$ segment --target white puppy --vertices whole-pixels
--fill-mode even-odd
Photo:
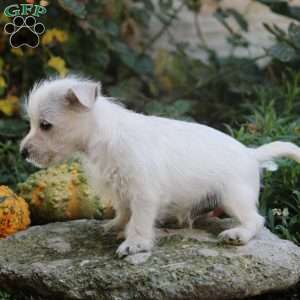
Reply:
[[[69,77],[64,79],[46,80],[35,85],[29,96],[28,103],[28,110],[31,126],[30,131],[21,144],[21,153],[31,162],[42,167],[63,161],[76,152],[81,153],[86,171],[92,185],[102,198],[111,200],[116,211],[116,217],[107,225],[105,229],[124,230],[126,239],[119,247],[117,253],[121,256],[149,250],[153,247],[155,221],[161,217],[174,215],[183,219],[190,215],[191,210],[207,206],[221,207],[226,213],[239,221],[240,226],[221,232],[220,237],[222,241],[242,244],[247,243],[263,226],[264,220],[257,211],[260,183],[260,170],[265,162],[284,155],[300,162],[300,150],[296,145],[285,142],[274,142],[255,149],[248,148],[224,133],[203,125],[140,114],[127,110],[113,101],[101,95],[100,85],[95,82],[74,77]]]

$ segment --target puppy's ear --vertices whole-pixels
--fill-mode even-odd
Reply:
[[[65,100],[67,104],[68,105],[72,108],[77,109],[90,109],[93,105],[95,102],[97,97],[100,95],[101,91],[101,87],[100,83],[90,82],[83,82],[85,83],[80,83],[69,89],[66,95],[65,96]]]

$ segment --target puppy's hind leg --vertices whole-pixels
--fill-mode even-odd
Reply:
[[[263,227],[264,223],[264,218],[260,215],[258,213],[256,205],[257,203],[259,193],[258,188],[254,189],[246,184],[240,184],[236,183],[230,187],[225,194],[222,202],[225,212],[229,215],[236,218],[240,223],[240,225],[234,228],[230,229],[224,231],[219,234],[219,239],[226,243],[237,245],[242,245],[247,243],[251,238],[255,236],[258,231]]]
[[[153,246],[154,238],[154,225],[157,215],[157,206],[156,201],[151,201],[154,199],[143,196],[143,198],[139,199],[136,198],[131,200],[131,217],[125,231],[126,240],[120,245],[117,251],[118,256],[121,257],[140,252],[150,251]]]

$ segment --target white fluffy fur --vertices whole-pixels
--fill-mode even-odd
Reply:
[[[300,161],[300,150],[296,145],[284,142],[276,142],[254,149],[248,148],[224,133],[203,125],[140,114],[128,110],[101,95],[94,96],[99,88],[96,83],[74,77],[45,81],[36,86],[29,95],[28,110],[31,122],[31,130],[22,142],[21,148],[30,150],[28,159],[39,165],[44,166],[62,161],[76,152],[81,152],[85,168],[92,185],[102,198],[110,199],[116,211],[116,217],[106,225],[106,229],[125,229],[126,240],[121,244],[117,251],[120,256],[150,250],[153,245],[155,220],[166,215],[175,215],[183,219],[189,215],[191,209],[210,194],[218,195],[219,206],[240,222],[239,226],[222,232],[219,237],[226,242],[246,243],[260,230],[264,222],[263,217],[258,214],[256,206],[258,201],[260,180],[260,170],[263,163],[276,157],[287,156]],[[48,120],[54,127],[46,132],[39,128],[39,120]],[[65,95],[73,91],[73,100],[77,99],[78,103],[67,101]]]

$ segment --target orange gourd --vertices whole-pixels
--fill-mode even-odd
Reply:
[[[28,205],[24,199],[18,196],[11,190],[5,186],[0,186],[0,238],[3,238],[13,234],[18,231],[26,229],[30,224],[30,213]]]

